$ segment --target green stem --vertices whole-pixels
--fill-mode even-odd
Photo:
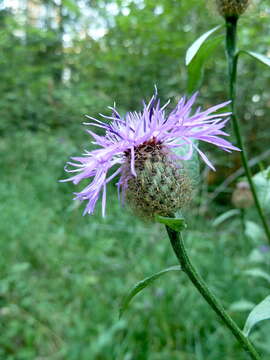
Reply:
[[[241,225],[244,238],[245,236],[246,238],[245,232],[246,228],[245,227],[245,209],[240,209],[240,213]]]
[[[244,350],[248,353],[251,359],[256,360],[260,360],[260,357],[256,350],[252,344],[247,337],[245,337],[242,331],[229,315],[228,315],[220,302],[210,290],[204,281],[197,272],[191,263],[187,254],[186,251],[181,233],[179,233],[166,226],[167,231],[170,239],[171,244],[176,255],[178,259],[182,269],[187,275],[197,289],[223,322],[230,330],[241,345]]]
[[[260,203],[257,194],[253,180],[251,171],[248,165],[248,161],[246,152],[244,147],[243,140],[241,135],[240,126],[236,113],[236,90],[237,68],[238,55],[236,51],[236,44],[237,26],[238,16],[226,17],[226,48],[228,64],[229,76],[229,94],[231,101],[231,110],[232,114],[231,117],[234,131],[237,143],[237,145],[241,150],[241,157],[246,176],[248,180],[258,214],[260,218],[269,243],[270,243],[270,230]]]

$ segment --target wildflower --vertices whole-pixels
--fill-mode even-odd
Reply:
[[[228,136],[222,129],[228,120],[229,112],[213,114],[218,110],[229,104],[227,101],[203,111],[199,108],[192,114],[191,110],[197,95],[195,93],[188,101],[184,96],[180,100],[175,109],[166,116],[165,109],[170,102],[161,107],[156,92],[149,103],[144,105],[142,112],[129,112],[122,118],[114,107],[108,107],[112,112],[111,116],[100,115],[106,120],[102,121],[86,116],[93,121],[84,125],[98,127],[104,131],[104,135],[99,135],[91,130],[86,130],[93,139],[92,143],[100,147],[92,151],[85,151],[82,157],[73,157],[71,162],[66,163],[76,168],[72,169],[64,168],[67,172],[75,174],[71,177],[61,181],[71,181],[77,185],[81,180],[91,178],[91,182],[80,192],[76,193],[75,199],[88,201],[84,213],[92,214],[97,201],[102,191],[102,214],[105,215],[106,199],[106,187],[108,183],[118,176],[119,180],[117,184],[119,195],[130,202],[132,207],[137,209],[140,215],[151,218],[156,214],[166,216],[178,210],[188,202],[190,196],[191,184],[185,169],[185,161],[191,159],[194,149],[198,153],[206,164],[214,170],[214,166],[193,140],[200,140],[213,144],[226,151],[239,149],[219,136]],[[176,149],[182,149],[184,154],[177,153]],[[114,172],[107,174],[114,167]]]
[[[237,17],[243,14],[246,10],[249,5],[250,1],[251,0],[216,0],[217,7],[219,12],[221,16],[226,17],[233,17],[233,16]]]

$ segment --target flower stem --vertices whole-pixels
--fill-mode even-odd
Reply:
[[[226,17],[226,48],[228,65],[229,77],[229,94],[231,101],[231,110],[232,114],[231,117],[234,131],[237,143],[237,145],[241,150],[241,157],[246,176],[248,180],[258,214],[261,220],[266,235],[270,244],[270,230],[266,220],[266,218],[259,201],[253,180],[251,171],[248,165],[248,161],[246,152],[244,146],[242,137],[240,129],[240,125],[236,113],[236,90],[237,68],[238,55],[236,51],[236,45],[237,25],[238,17],[236,16]]]
[[[188,256],[186,251],[181,233],[179,233],[166,226],[166,229],[170,239],[171,244],[176,255],[178,259],[182,269],[187,275],[197,289],[223,322],[230,330],[241,345],[244,350],[248,353],[251,359],[256,360],[260,360],[260,357],[256,350],[252,344],[247,337],[245,337],[242,331],[229,315],[228,315],[220,302],[210,290],[204,281],[197,272],[191,263]]]
[[[246,232],[245,219],[245,209],[240,209],[240,215],[241,225],[244,238],[245,236],[246,238],[245,230]]]

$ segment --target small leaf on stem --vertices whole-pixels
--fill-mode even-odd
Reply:
[[[204,63],[206,60],[212,53],[216,46],[220,43],[224,36],[219,36],[212,39],[208,39],[212,34],[222,27],[222,25],[220,25],[208,31],[199,37],[187,50],[185,60],[185,64],[188,68],[188,85],[187,83],[188,92],[191,93],[198,89],[200,86],[202,81],[204,70]]]
[[[268,168],[264,170],[259,172],[255,175],[253,177],[254,184],[256,188],[257,193],[261,206],[266,213],[270,215],[270,167],[268,167]]]
[[[252,221],[248,220],[246,221],[245,222],[245,235],[252,240],[255,244],[260,244],[258,243],[263,242],[263,244],[266,240],[264,231],[262,227],[258,224]]]
[[[249,55],[262,63],[270,67],[270,58],[264,55],[260,54],[256,52],[248,51],[243,51],[239,52],[245,53]]]
[[[133,297],[138,293],[151,284],[157,279],[168,272],[173,271],[179,271],[182,269],[181,268],[178,264],[177,266],[173,266],[165,269],[150,276],[139,282],[133,286],[123,299],[121,303],[119,313],[119,317],[121,317],[128,306]]]
[[[225,212],[219,216],[213,221],[212,226],[214,227],[218,226],[222,223],[226,221],[228,219],[232,217],[240,214],[240,213],[239,209],[232,209]]]
[[[187,224],[185,222],[184,218],[173,218],[156,215],[155,219],[158,222],[166,225],[173,230],[178,232],[183,230],[187,228]]]
[[[259,277],[264,279],[270,283],[270,274],[269,274],[263,270],[259,268],[253,268],[251,269],[245,270],[244,273],[245,274],[249,276],[255,277]]]
[[[247,319],[244,327],[243,332],[246,337],[248,337],[251,330],[257,323],[263,320],[265,320],[270,319],[270,296],[267,296],[262,302],[255,306],[253,310],[250,313]]]
[[[187,65],[188,71],[188,85],[187,83],[188,92],[191,93],[198,89],[201,85],[203,79],[204,71],[204,65],[207,59],[211,57],[216,47],[220,44],[223,39],[222,35],[215,37],[204,42],[197,54],[193,57],[191,62]]]
[[[186,66],[188,66],[191,62],[194,57],[199,51],[203,43],[207,40],[210,35],[220,28],[221,28],[221,25],[220,25],[208,31],[199,37],[188,49],[186,53],[185,62]]]

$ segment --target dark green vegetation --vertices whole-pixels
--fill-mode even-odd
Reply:
[[[191,42],[203,32],[223,21],[215,15],[212,5],[207,9],[204,2],[195,0],[117,1],[82,1],[89,13],[79,8],[74,1],[21,1],[28,6],[15,13],[4,6],[0,12],[0,112],[1,192],[0,219],[0,360],[57,359],[80,360],[219,360],[246,359],[239,346],[181,272],[168,273],[134,298],[122,319],[118,319],[119,305],[124,294],[134,283],[155,272],[177,264],[162,225],[146,225],[118,205],[114,186],[109,188],[107,214],[103,220],[99,206],[94,216],[82,217],[83,207],[71,201],[75,187],[70,184],[61,184],[57,181],[65,176],[63,166],[68,157],[80,153],[83,148],[89,147],[88,136],[81,132],[82,115],[86,113],[94,116],[116,100],[122,110],[139,108],[142,97],[149,98],[156,82],[163,100],[185,92],[186,74],[183,55]],[[264,242],[260,237],[246,238],[241,234],[240,220],[236,216],[216,227],[210,225],[217,215],[231,208],[229,189],[199,215],[198,209],[206,198],[205,190],[213,191],[221,181],[240,165],[236,154],[229,159],[220,152],[212,152],[210,157],[215,160],[218,170],[202,180],[202,195],[188,213],[189,231],[185,233],[187,246],[194,263],[235,320],[242,327],[251,308],[269,294],[269,284],[266,279],[248,276],[244,270],[259,269],[269,272],[270,252],[262,252],[260,247]],[[268,149],[270,108],[269,70],[247,58],[240,65],[239,111],[251,158]],[[269,8],[264,1],[254,5],[240,23],[240,44],[265,54],[270,45],[269,26]],[[207,64],[200,102],[206,106],[226,99],[226,70],[223,48],[219,47]],[[270,355],[269,322],[264,322],[253,331],[251,337],[266,360]],[[104,23],[108,34],[96,41],[84,32],[87,25],[95,26],[99,22]],[[114,16],[111,3],[118,4],[123,13]],[[42,16],[32,11],[34,5],[46,9]],[[67,33],[70,39],[63,44],[63,36]],[[256,219],[251,212],[250,219]]]
[[[57,180],[63,177],[62,161],[71,153],[78,151],[68,136],[61,134],[36,134],[26,132],[14,134],[10,139],[2,139],[0,143],[2,156],[1,207],[1,280],[0,284],[1,324],[0,359],[32,359],[42,357],[55,359],[187,359],[217,359],[222,352],[224,359],[245,359],[232,337],[219,323],[216,317],[181,272],[169,273],[135,298],[123,318],[118,321],[118,309],[121,298],[135,282],[152,273],[166,267],[177,264],[162,226],[144,224],[123,210],[118,204],[115,197],[115,189],[110,189],[107,218],[101,219],[99,207],[93,217],[81,217],[82,208],[71,202],[72,185],[59,184]],[[191,256],[215,292],[228,309],[235,301],[246,300],[256,303],[268,292],[266,280],[247,279],[242,270],[259,265],[251,261],[250,254],[255,244],[248,243],[239,233],[237,219],[227,227],[215,230],[209,226],[208,232],[200,230],[203,220],[194,223],[190,218],[190,230],[187,234],[187,245],[191,250]],[[256,334],[262,346],[269,346],[268,327],[266,323]],[[247,312],[232,311],[235,319],[242,324]],[[269,253],[259,254],[257,261],[270,261]]]
[[[110,188],[107,218],[102,219],[100,206],[93,217],[82,217],[82,208],[71,201],[72,185],[58,183],[58,179],[63,178],[62,161],[70,154],[79,151],[67,134],[36,134],[24,132],[0,141],[2,157],[1,206],[1,236],[0,327],[0,359],[33,359],[37,358],[86,360],[91,359],[198,359],[217,360],[221,353],[223,359],[246,359],[234,340],[201,298],[182,272],[170,272],[134,298],[122,319],[118,321],[118,311],[122,297],[134,283],[159,270],[177,263],[162,225],[145,225],[117,205],[115,188]],[[248,242],[239,232],[239,223],[237,219],[217,228],[205,227],[205,219],[194,220],[188,219],[190,231],[186,232],[187,242],[191,257],[213,290],[236,320],[242,325],[251,307],[269,293],[269,285],[265,279],[249,278],[243,270],[259,267],[267,271],[270,260],[270,253],[261,253],[257,248],[262,242]],[[269,324],[264,323],[251,336],[257,340],[267,357],[270,353]]]

